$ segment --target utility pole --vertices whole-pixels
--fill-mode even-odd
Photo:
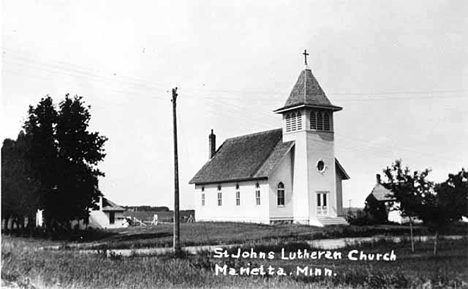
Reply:
[[[173,116],[173,127],[174,149],[174,174],[175,178],[174,179],[174,237],[173,242],[174,252],[175,256],[179,256],[181,252],[180,237],[180,230],[179,207],[179,189],[178,166],[178,155],[177,134],[177,130],[176,107],[176,102],[178,94],[177,93],[177,87],[172,89],[172,94]]]

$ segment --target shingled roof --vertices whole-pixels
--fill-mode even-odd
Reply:
[[[263,179],[267,179],[276,168],[284,157],[291,149],[294,145],[294,141],[286,142],[282,142],[282,129],[276,129],[228,139],[222,144],[215,154],[197,173],[189,182],[191,184],[203,184]],[[337,170],[345,180],[350,178],[337,159],[335,159],[335,165]]]
[[[337,111],[343,109],[338,106],[332,105],[330,101],[325,94],[323,90],[309,68],[307,68],[302,71],[287,100],[285,104],[282,108],[275,110],[275,112],[280,112],[295,108],[304,106],[309,107],[315,107],[326,108],[331,109]]]
[[[102,211],[115,211],[119,212],[121,211],[125,211],[125,209],[124,208],[119,206],[113,202],[106,198],[103,198],[103,206]]]
[[[238,181],[267,178],[273,171],[282,159],[293,146],[295,142],[282,142],[282,129],[276,129],[227,139],[220,147],[215,154],[198,172],[189,183],[194,184],[220,183],[221,182]]]
[[[371,196],[371,195],[378,201],[383,202],[394,201],[393,193],[389,190],[379,183],[377,183],[374,187],[369,196]]]

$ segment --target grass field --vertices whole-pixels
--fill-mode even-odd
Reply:
[[[158,221],[161,222],[173,222],[173,216],[174,212],[172,211],[150,211],[152,210],[146,211],[141,211],[143,210],[137,211],[128,210],[124,212],[124,216],[127,217],[134,217],[146,223],[151,223],[153,219],[153,217],[156,213],[158,216]],[[195,211],[193,210],[181,210],[180,213],[180,218],[181,222],[186,222],[189,218],[191,216],[195,217]]]
[[[225,258],[214,258],[213,252],[204,252],[200,254],[179,259],[174,259],[169,256],[147,257],[124,257],[82,254],[74,251],[40,250],[40,246],[50,243],[42,240],[28,239],[2,236],[2,286],[7,288],[13,284],[23,286],[30,281],[37,288],[217,288],[424,288],[468,288],[468,253],[468,239],[454,241],[442,240],[438,257],[432,257],[432,243],[418,243],[414,254],[410,253],[408,243],[375,242],[338,250],[343,254],[343,259],[329,260],[281,260],[279,253],[282,247],[291,252],[300,249],[315,250],[303,242],[291,242],[284,244],[277,242],[266,242],[242,249],[249,251],[266,252],[271,251],[276,252],[273,259]],[[238,269],[243,268],[254,268],[261,265],[285,268],[287,272],[295,272],[297,267],[310,266],[316,268],[330,268],[337,276],[297,276],[293,274],[285,276],[225,276],[215,272],[216,265]],[[345,258],[350,250],[361,250],[367,253],[381,253],[393,251],[397,257],[396,261],[352,261]],[[236,248],[231,248],[229,252],[236,252]]]
[[[274,241],[281,241],[285,242],[350,237],[364,237],[380,235],[387,236],[402,236],[409,235],[409,228],[405,226],[393,225],[365,226],[332,226],[319,228],[305,225],[266,225],[246,223],[214,222],[198,222],[194,223],[181,223],[181,241],[184,246],[259,243]],[[102,233],[93,233],[91,238],[84,236],[84,242],[78,246],[84,248],[130,249],[160,247],[171,247],[173,240],[173,226],[169,224],[161,224],[157,226],[132,227],[106,231]],[[467,224],[461,224],[450,229],[445,233],[468,235]],[[424,226],[415,227],[415,236],[431,234]]]

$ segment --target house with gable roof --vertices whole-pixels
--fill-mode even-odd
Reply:
[[[220,147],[216,149],[216,138],[212,129],[209,139],[210,158],[189,182],[195,185],[195,207],[198,221],[230,221],[263,223],[267,224],[283,222],[307,224],[318,226],[341,224],[348,224],[343,217],[342,182],[350,177],[335,156],[334,147],[334,114],[343,108],[333,105],[327,97],[306,62],[306,67],[301,72],[284,106],[274,111],[282,116],[283,124],[282,128],[227,139]]]
[[[101,196],[99,203],[99,209],[90,211],[88,227],[101,228],[116,228],[127,227],[128,223],[124,216],[125,208],[122,207],[116,204],[107,198]]]
[[[367,197],[365,201],[365,211],[367,211],[368,217],[372,221],[381,222],[383,223],[387,221],[402,224],[409,223],[410,221],[409,217],[403,216],[401,211],[398,209],[399,205],[394,196],[392,191],[384,187],[381,182],[381,178],[380,174],[376,174],[376,183],[373,188],[371,192]],[[418,223],[423,222],[418,218],[413,216],[413,222]]]

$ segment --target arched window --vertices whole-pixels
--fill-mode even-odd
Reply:
[[[240,206],[240,189],[238,183],[236,186],[236,206]]]
[[[291,116],[288,112],[288,114],[286,114],[286,132],[290,132],[291,130]]]
[[[302,128],[302,116],[301,112],[297,112],[297,130],[301,130]]]
[[[316,113],[315,111],[311,111],[310,114],[310,129],[317,129]]]
[[[280,206],[284,206],[285,204],[285,196],[284,185],[281,181],[278,185],[277,190],[277,205]]]
[[[330,116],[328,112],[324,112],[324,130],[326,131],[330,131]]]
[[[204,206],[205,206],[205,195],[204,191],[205,189],[203,185],[201,188],[202,195],[201,193],[201,205]]]
[[[291,120],[291,131],[296,131],[297,129],[297,123],[296,114],[294,113],[292,113]]]
[[[260,193],[260,187],[258,183],[256,183],[255,195],[256,201],[256,205],[260,205],[261,204]]]
[[[322,112],[317,112],[317,129],[319,130],[323,130],[323,116]]]

